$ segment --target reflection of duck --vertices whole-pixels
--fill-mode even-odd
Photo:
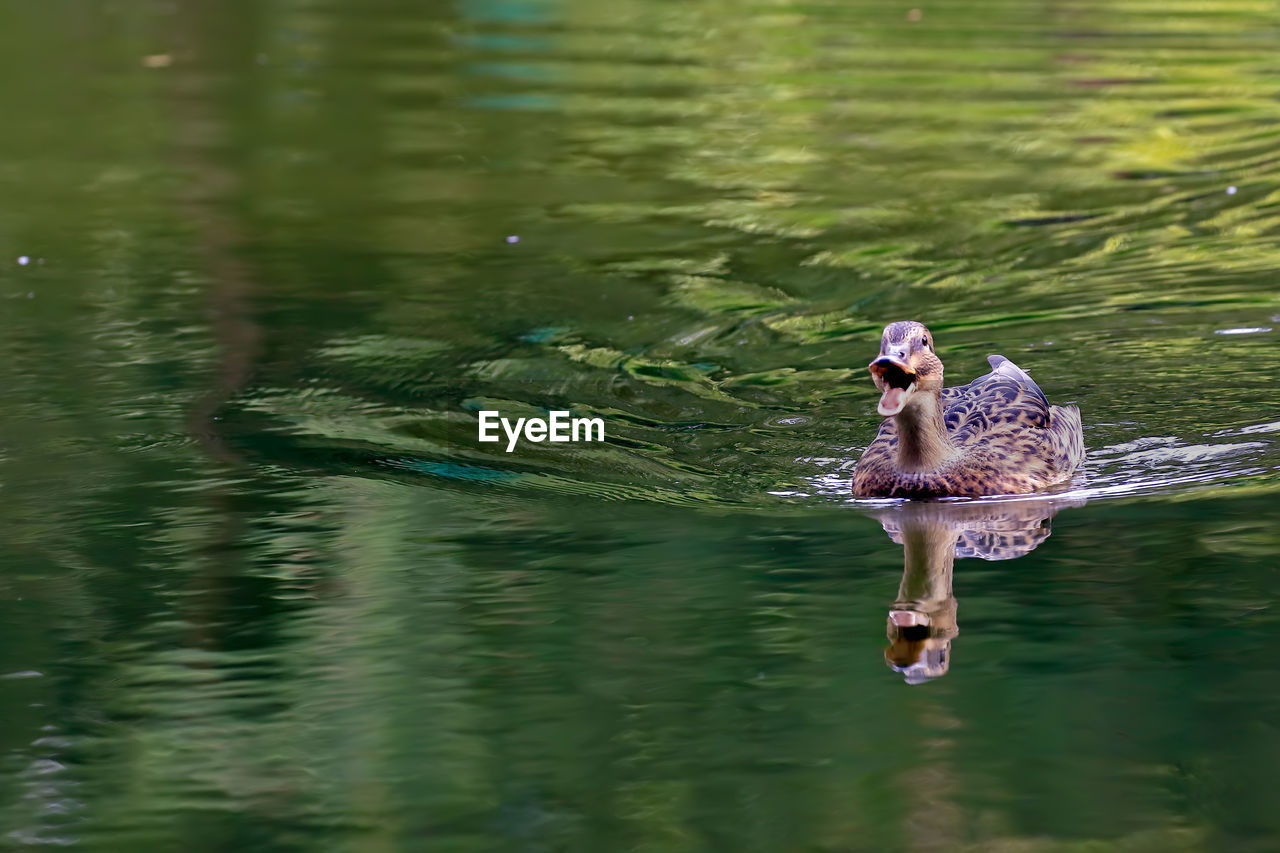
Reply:
[[[934,351],[930,331],[918,322],[891,323],[884,331],[879,355],[869,366],[877,388],[882,392],[877,411],[885,417],[877,436],[859,460],[853,475],[853,490],[856,495],[912,498],[1026,493],[1067,480],[1084,458],[1079,410],[1073,406],[1051,406],[1032,378],[1008,359],[994,354],[988,358],[993,370],[966,385],[943,388],[943,365]]]
[[[951,589],[955,557],[994,560],[1013,559],[1027,554],[1049,536],[1048,520],[1062,507],[1082,504],[1084,500],[1050,500],[1046,499],[971,503],[907,503],[878,512],[878,519],[892,540],[904,546],[904,571],[897,598],[888,613],[886,662],[910,684],[918,684],[946,674],[949,668],[951,640],[958,634],[957,603]]]

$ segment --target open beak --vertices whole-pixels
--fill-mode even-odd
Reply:
[[[898,414],[916,388],[916,371],[898,354],[882,354],[870,363],[869,368],[877,387],[883,392],[877,408],[878,413],[883,416],[890,416]]]

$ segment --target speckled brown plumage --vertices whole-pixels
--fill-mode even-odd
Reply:
[[[877,385],[884,391],[880,411],[897,407],[901,410],[883,420],[876,438],[860,458],[853,475],[853,492],[860,496],[917,498],[1027,493],[1066,481],[1084,459],[1080,414],[1075,406],[1052,406],[1029,375],[1003,356],[988,357],[993,371],[962,386],[942,388],[942,363],[932,349],[931,335],[923,325],[911,321],[888,325],[882,338],[881,355],[870,365]],[[910,381],[908,389],[893,388]]]

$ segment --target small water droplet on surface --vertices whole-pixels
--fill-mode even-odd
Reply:
[[[514,244],[519,242],[520,238],[518,235],[510,235],[505,238],[505,241],[509,244]]]
[[[20,265],[25,266],[29,264],[30,260],[29,256],[22,255],[17,258],[17,263]]]
[[[1228,186],[1226,189],[1226,193],[1229,195],[1234,195],[1237,191],[1237,186]]]

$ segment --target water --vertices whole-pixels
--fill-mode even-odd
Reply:
[[[1280,326],[1275,18],[1267,4],[977,2],[915,9],[857,2],[469,0],[452,4],[259,3],[17,4],[1,9],[0,290],[0,827],[11,845],[75,844],[89,849],[794,850],[1274,850],[1280,838],[1272,797],[1280,748],[1277,596]],[[929,322],[951,382],[971,379],[995,351],[1030,369],[1052,400],[1082,407],[1089,455],[1084,474],[1052,498],[918,506],[852,500],[847,471],[876,430],[875,392],[864,370],[887,320]],[[503,447],[475,441],[478,410],[525,416],[556,408],[606,419],[607,444]]]

